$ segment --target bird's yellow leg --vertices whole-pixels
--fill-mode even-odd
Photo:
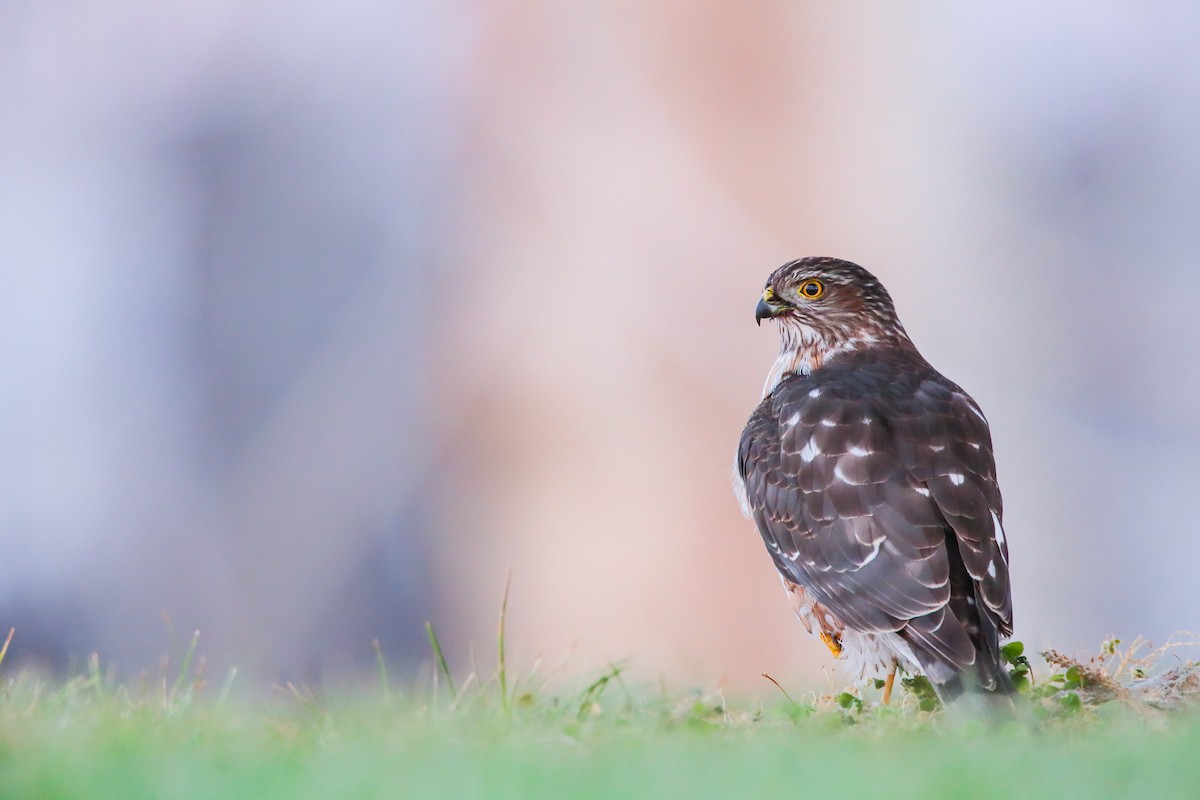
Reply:
[[[897,670],[897,665],[894,661],[893,664],[885,679],[882,701],[884,705],[890,705],[890,699]]]

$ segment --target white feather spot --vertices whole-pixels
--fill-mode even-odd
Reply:
[[[822,388],[814,388],[808,393],[808,397],[813,398],[817,398],[821,396],[822,392]]]
[[[913,488],[916,492],[926,497],[931,497],[931,492],[927,487],[921,486],[917,486]]]
[[[834,469],[834,477],[843,482],[852,485],[866,485],[870,481],[861,481],[853,480],[843,472],[843,464],[840,458]]]
[[[972,596],[966,596],[966,603],[970,606],[975,606],[976,604],[975,598]]]
[[[873,561],[878,556],[886,537],[880,537],[874,541],[872,550],[860,564],[860,567],[865,566]]]
[[[987,573],[989,577],[996,577],[997,573],[996,566],[994,561],[990,561],[987,568]]]
[[[831,419],[826,418],[826,419],[821,420],[820,425],[828,427],[834,427],[840,424],[836,421]]]
[[[872,418],[868,416],[863,416],[861,419],[862,424],[867,425],[871,425],[873,422]]]
[[[847,452],[851,455],[860,457],[870,455],[873,451],[870,450],[857,445],[851,445]]]
[[[799,551],[797,551],[787,553],[785,557],[790,560],[794,562],[798,559],[799,555]]]
[[[800,418],[800,414],[797,412],[790,416],[784,424],[788,427],[795,426],[798,422]]]
[[[981,450],[981,444],[978,442],[972,441],[967,443],[969,446],[977,450]]]
[[[930,445],[930,449],[935,452],[940,452],[944,450],[946,446],[938,444],[940,445]]]
[[[986,419],[981,410],[975,403],[964,395],[958,395],[970,411],[986,424]]]
[[[963,484],[965,480],[965,476],[962,473],[955,472],[947,474],[947,476],[954,485],[958,486]]]
[[[822,452],[820,448],[811,438],[801,450],[799,454],[801,459],[806,463],[812,462]]]
[[[1005,535],[998,515],[993,511],[991,514],[994,526],[995,538],[1000,545],[1004,545],[1006,541]]]

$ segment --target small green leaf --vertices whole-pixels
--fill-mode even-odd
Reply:
[[[1083,677],[1082,672],[1078,665],[1073,665],[1066,670],[1063,686],[1066,689],[1076,689],[1083,687]]]
[[[918,708],[924,711],[934,711],[940,706],[940,701],[932,685],[926,676],[916,675],[910,678],[903,679],[902,684],[906,690],[912,694],[917,700]]]
[[[786,701],[781,708],[785,716],[794,723],[800,720],[808,717],[815,713],[817,709],[813,705],[797,703],[792,701]]]
[[[1040,698],[1049,697],[1054,695],[1062,689],[1061,685],[1053,683],[1043,683],[1032,688],[1032,695]]]
[[[1058,701],[1065,710],[1070,713],[1074,713],[1079,712],[1082,708],[1082,701],[1078,694],[1074,692],[1068,692],[1059,696]]]
[[[877,678],[873,680],[874,688],[877,689],[882,689],[886,684],[885,680]]]
[[[861,699],[847,692],[843,692],[837,696],[836,701],[841,708],[848,710],[852,708],[855,710],[861,710],[862,706]]]
[[[1002,657],[1007,663],[1012,664],[1016,663],[1016,659],[1024,654],[1024,646],[1022,642],[1018,641],[1013,641],[1003,645],[1000,649],[1000,653]]]

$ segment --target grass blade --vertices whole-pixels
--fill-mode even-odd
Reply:
[[[788,693],[777,680],[773,678],[770,674],[763,672],[760,676],[771,682],[783,695],[789,703],[796,704],[792,697]]]
[[[577,714],[577,719],[581,721],[593,713],[596,705],[610,682],[619,679],[626,666],[622,663],[610,664],[607,670],[588,686],[582,692]]]
[[[103,676],[101,671],[99,654],[93,651],[88,660],[88,666],[89,676],[88,683],[97,695],[101,693],[103,682]]]
[[[10,628],[6,638],[2,647],[0,647],[0,665],[2,665],[4,659],[10,644],[15,634],[15,628]]]
[[[432,650],[436,660],[438,669],[444,676],[448,687],[452,695],[456,695],[457,693],[448,665],[439,641],[431,622],[426,621],[425,626]]]
[[[498,678],[502,704],[503,708],[506,713],[510,710],[506,669],[505,636],[506,619],[512,572],[510,568],[507,576],[498,621],[497,643],[498,657]]]
[[[377,668],[379,673],[381,688],[385,701],[390,699],[390,692],[388,674],[385,659],[381,649],[380,643],[378,638],[373,638],[372,643],[376,658]]]
[[[178,676],[172,690],[172,695],[179,694],[187,679],[189,669],[193,660],[200,636],[200,631],[196,630],[194,633],[188,648],[180,665]]]
[[[238,672],[237,667],[231,667],[229,671],[226,679],[223,684],[218,700],[218,706],[224,706],[227,701]]]

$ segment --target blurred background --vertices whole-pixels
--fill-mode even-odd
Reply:
[[[94,651],[126,672],[152,667],[162,655],[197,628],[211,670],[233,666],[267,680],[328,680],[369,670],[374,636],[395,665],[428,661],[423,621],[434,620],[456,667],[489,669],[499,602],[510,569],[509,652],[516,670],[541,660],[585,672],[622,658],[647,679],[766,692],[761,671],[814,690],[841,683],[824,648],[803,634],[752,523],[741,517],[729,487],[734,448],[774,355],[776,332],[753,325],[753,308],[768,272],[800,254],[836,255],[858,261],[882,277],[925,357],[976,397],[992,422],[1012,553],[1017,634],[1029,647],[1091,652],[1105,636],[1154,638],[1200,627],[1199,536],[1188,504],[1200,482],[1200,313],[1200,223],[1200,10],[1186,3],[969,4],[629,2],[590,3],[211,0],[200,4],[13,0],[0,5],[0,624],[18,629],[9,658],[62,668]]]

